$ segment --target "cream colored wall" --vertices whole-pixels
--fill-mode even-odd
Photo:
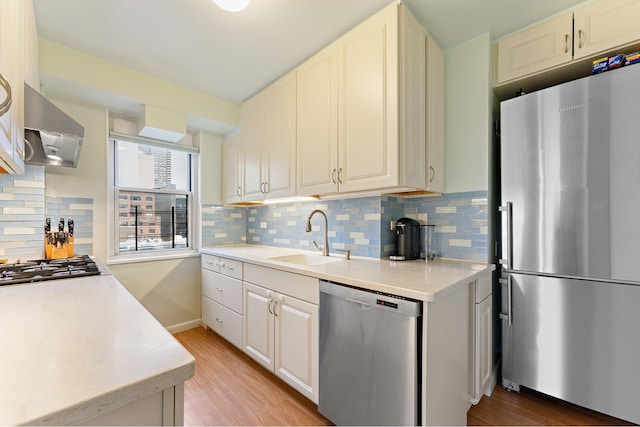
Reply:
[[[445,168],[445,193],[488,190],[489,174],[489,138],[492,120],[492,112],[493,92],[491,88],[491,42],[490,35],[486,33],[445,52]]]
[[[233,126],[238,126],[240,119],[240,105],[229,102],[169,83],[164,81],[96,58],[40,38],[39,45],[39,69],[41,76],[61,82],[71,82],[75,85],[102,93],[104,97],[116,95],[129,100],[133,103],[148,104]]]
[[[201,316],[201,265],[200,256],[187,258],[114,265],[109,266],[111,272],[142,304],[159,322],[172,331],[178,331],[191,328],[199,325]]]
[[[200,200],[201,204],[222,204],[222,151],[223,137],[203,132],[199,136],[200,155],[202,167],[200,169]]]
[[[45,167],[45,191],[48,196],[85,197],[94,199],[94,223],[93,232],[94,254],[100,262],[106,263],[107,257],[107,189],[108,117],[108,110],[79,105],[51,98],[53,102],[69,115],[85,127],[85,136],[79,162],[77,168],[53,167]],[[176,331],[198,325],[201,317],[201,299],[200,256],[187,258],[133,263],[107,266],[112,273],[145,307],[164,326]]]
[[[102,262],[106,262],[106,202],[107,146],[106,141],[108,133],[108,113],[106,109],[83,106],[55,99],[51,99],[54,103],[75,120],[83,125],[85,129],[85,135],[77,168],[45,166],[45,190],[47,196],[62,197],[75,197],[92,198],[94,206],[93,218],[94,222],[93,239],[94,255]]]

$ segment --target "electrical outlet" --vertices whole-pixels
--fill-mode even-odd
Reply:
[[[426,213],[419,213],[417,216],[417,220],[419,221],[421,225],[428,225],[428,214]]]

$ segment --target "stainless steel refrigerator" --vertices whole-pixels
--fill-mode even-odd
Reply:
[[[640,65],[631,65],[501,102],[501,145],[502,297],[501,309],[503,362],[502,366],[503,386],[516,391],[522,386],[607,414],[640,424]]]

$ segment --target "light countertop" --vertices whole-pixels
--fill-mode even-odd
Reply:
[[[342,260],[318,265],[302,265],[276,261],[269,258],[295,254],[306,254],[319,255],[319,253],[292,249],[253,245],[239,245],[202,248],[201,253],[213,255],[278,269],[303,275],[411,298],[431,302],[451,293],[495,269],[495,265],[472,262],[443,259],[431,260],[395,261],[358,257],[346,261],[343,253],[332,253],[331,256]]]
[[[168,331],[111,275],[104,275],[0,287],[0,385],[0,425],[30,424],[51,425],[82,423],[163,389],[182,383],[194,374],[194,359]]]

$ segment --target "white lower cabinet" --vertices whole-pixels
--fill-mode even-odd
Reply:
[[[251,357],[313,402],[318,403],[318,308],[317,299],[307,298],[307,294],[318,294],[318,281],[308,277],[253,265],[245,264],[248,274],[243,284],[244,315],[243,320],[243,349]],[[288,288],[293,294],[297,292],[296,287],[302,288],[301,295],[305,300],[280,292]],[[269,287],[259,286],[248,281],[253,281]]]
[[[481,398],[483,394],[490,396],[492,392],[491,385],[492,381],[493,361],[492,307],[491,275],[486,275],[476,281],[474,285],[474,299],[472,319],[473,323],[473,381],[473,396],[474,402],[478,402]]]
[[[208,327],[239,348],[242,348],[242,262],[202,254],[202,322]]]

